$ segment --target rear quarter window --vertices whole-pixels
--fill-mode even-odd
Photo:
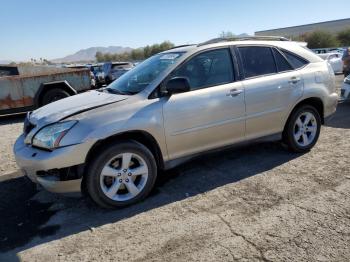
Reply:
[[[281,50],[282,52],[285,56],[289,62],[293,67],[294,69],[298,69],[302,67],[303,67],[309,63],[307,60],[291,52],[285,50]]]
[[[273,51],[275,59],[278,72],[284,72],[293,70],[293,68],[283,55],[277,50],[274,48],[273,47]]]

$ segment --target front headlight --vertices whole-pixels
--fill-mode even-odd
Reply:
[[[58,147],[60,142],[62,139],[66,134],[78,121],[67,121],[65,122],[61,122],[49,125],[43,128],[37,133],[35,135],[32,141],[32,146],[36,146],[41,148],[50,149],[50,150]]]

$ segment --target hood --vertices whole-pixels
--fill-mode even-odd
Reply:
[[[90,91],[82,94],[76,95],[51,103],[36,110],[31,113],[30,118],[30,122],[35,125],[39,125],[53,123],[76,114],[86,111],[109,104],[117,102],[124,100],[128,98],[128,96],[107,93],[103,92],[95,91]]]

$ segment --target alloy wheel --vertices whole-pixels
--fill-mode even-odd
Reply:
[[[107,162],[103,168],[100,175],[100,185],[103,193],[109,198],[115,201],[126,201],[131,199],[137,196],[144,188],[147,182],[148,178],[148,167],[145,160],[137,154],[128,152],[125,152],[114,157]]]
[[[295,141],[299,146],[304,147],[308,146],[314,142],[317,133],[318,127],[318,125],[315,116],[310,112],[302,112],[297,118],[294,125],[294,131],[293,135]]]

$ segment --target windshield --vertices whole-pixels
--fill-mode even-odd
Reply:
[[[185,52],[173,52],[171,53],[166,53],[154,55],[123,75],[115,81],[108,86],[107,90],[111,92],[127,94],[135,94],[143,90],[155,79],[163,72],[167,69],[179,59]]]

